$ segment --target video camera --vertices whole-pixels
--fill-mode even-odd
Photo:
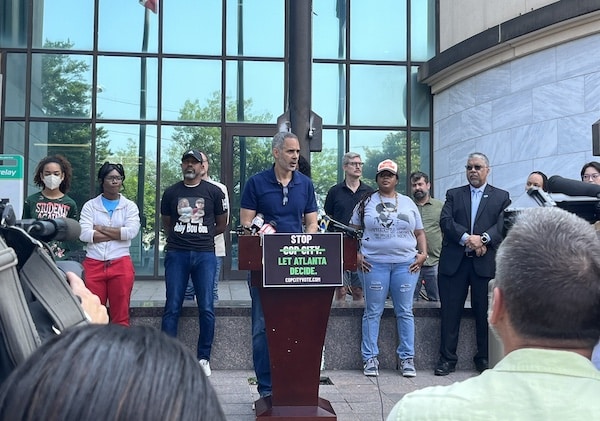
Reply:
[[[527,208],[538,207],[558,207],[574,214],[591,223],[594,223],[600,219],[600,185],[585,183],[581,181],[568,179],[556,175],[549,177],[548,184],[548,193],[536,187],[533,187],[527,190],[527,194],[522,196],[513,204],[504,210],[504,222],[503,233],[506,234],[512,226],[519,212]]]
[[[55,262],[52,253],[45,242],[55,240],[70,240],[78,237],[80,231],[79,222],[65,218],[45,221],[39,220],[17,220],[11,205],[3,200],[0,207],[0,347],[3,346],[0,358],[7,355],[8,361],[0,361],[0,382],[8,369],[24,361],[41,343],[39,320],[50,320],[51,327],[61,331],[69,327],[89,323],[78,299],[72,292],[65,275],[66,271],[82,272],[81,265],[75,262]]]

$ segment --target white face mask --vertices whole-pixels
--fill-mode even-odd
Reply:
[[[53,190],[59,188],[59,187],[62,182],[62,177],[55,175],[46,175],[48,176],[44,176],[43,180],[44,184],[49,190]]]

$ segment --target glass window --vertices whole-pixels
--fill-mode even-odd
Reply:
[[[346,100],[346,82],[345,65],[341,63],[337,64],[313,64],[312,87],[312,105],[313,111],[320,115],[323,119],[324,124],[345,124]]]
[[[406,68],[399,66],[352,65],[350,71],[350,124],[354,125],[385,126],[406,126]]]
[[[100,56],[98,59],[97,118],[116,119],[157,119],[157,59],[152,58]],[[143,60],[145,60],[146,92],[146,105],[141,104],[141,94],[142,90],[140,81],[144,71],[142,67]]]
[[[350,133],[350,151],[356,152],[360,154],[364,163],[363,172],[363,181],[374,188],[376,188],[375,176],[378,163],[386,159],[393,159],[398,165],[399,183],[397,189],[400,193],[405,193],[407,189],[406,179],[408,174],[406,154],[407,154],[406,143],[407,133],[404,131],[398,131],[394,132],[382,130],[352,130]]]
[[[231,61],[227,61],[226,121],[273,123],[284,111],[284,64],[279,62]],[[243,112],[240,112],[240,105],[243,101]]]
[[[418,82],[417,77],[418,67],[414,66],[411,69],[411,126],[427,127],[430,123],[430,111],[431,95],[429,86]]]
[[[176,121],[176,120],[217,122],[221,120],[221,62],[217,60],[171,59],[164,59],[163,63],[162,102],[162,115],[164,120]]]
[[[352,0],[350,10],[350,59],[384,60],[407,60],[407,33],[406,0],[380,0],[376,2],[369,0]]]
[[[55,117],[90,117],[91,103],[91,78],[92,60],[91,56],[62,54],[33,54],[32,60],[31,115],[38,117],[50,116]]]
[[[327,129],[323,131],[323,137],[322,141],[323,147],[321,153],[313,153],[311,156],[311,164],[312,176],[317,192],[322,199],[323,204],[328,191],[331,187],[341,181],[344,177],[344,172],[341,164],[343,155],[346,151],[345,146],[345,135],[346,131],[341,129]]]
[[[30,172],[32,172],[40,159],[49,155],[60,154],[67,158],[73,167],[73,176],[70,189],[68,193],[77,203],[80,209],[85,202],[93,195],[95,195],[95,191],[91,191],[90,184],[91,180],[90,171],[92,130],[90,125],[85,123],[45,122],[32,122],[30,126],[29,141],[29,154]],[[102,150],[103,145],[100,140],[103,132],[97,131],[97,150]]]
[[[163,49],[164,53],[195,54],[220,55],[222,50],[222,7],[222,0],[178,0],[176,1],[167,1],[161,3],[163,18]]]
[[[430,133],[425,131],[420,132],[411,132],[411,172],[420,171],[427,173],[430,177],[432,179],[430,172],[432,167],[432,158],[430,140]]]
[[[24,156],[25,138],[25,122],[12,122],[4,122],[3,126],[3,148],[2,153],[12,155],[20,155]]]
[[[93,46],[94,12],[94,1],[70,0],[53,0],[51,1],[44,1],[39,8],[34,8],[33,45],[34,48],[49,48],[57,42],[68,43],[75,49],[80,50],[91,50]],[[117,9],[121,6],[121,2],[114,1],[110,2]],[[36,13],[39,11],[41,16]]]
[[[137,1],[109,0],[99,0],[98,33],[98,50],[103,51],[142,52],[144,41],[144,28],[147,12],[147,52],[157,52],[158,46],[158,16],[142,5]]]
[[[284,57],[285,11],[285,1],[245,0],[227,0],[227,54],[233,56],[249,56]]]
[[[0,1],[0,48],[24,48],[27,46],[28,32],[28,15],[30,2],[18,1]],[[34,21],[38,21],[38,15]]]
[[[346,0],[315,0],[313,4],[314,15],[313,16],[313,57],[317,58],[334,59],[338,58],[342,59],[346,56],[345,49],[346,17],[345,10]]]
[[[411,0],[411,61],[427,61],[435,55],[436,42],[435,0]]]
[[[27,58],[26,54],[6,54],[6,71],[5,75],[6,85],[5,97],[10,99],[10,101],[5,101],[5,116],[14,116],[25,117],[26,85],[26,62]]]

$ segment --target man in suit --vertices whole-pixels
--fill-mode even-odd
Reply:
[[[508,192],[494,187],[487,183],[490,167],[488,158],[483,153],[471,153],[468,157],[466,168],[467,185],[448,190],[440,218],[440,225],[443,235],[443,241],[439,264],[439,274],[438,281],[441,305],[441,334],[440,357],[434,371],[435,375],[444,376],[454,371],[458,358],[456,354],[461,317],[470,285],[471,291],[471,305],[475,316],[477,351],[474,357],[475,367],[480,373],[488,368],[488,325],[487,320],[488,298],[488,283],[495,275],[495,253],[502,239],[503,221],[503,211],[510,203]]]

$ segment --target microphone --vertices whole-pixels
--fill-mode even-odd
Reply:
[[[68,218],[56,218],[58,219],[42,220],[32,220],[34,219],[17,221],[17,225],[26,230],[26,232],[34,238],[38,240],[46,242],[55,240],[58,241],[76,241],[79,237],[81,230],[79,223],[76,220]]]
[[[274,220],[264,224],[263,225],[259,231],[259,234],[263,235],[264,234],[271,234],[276,232],[276,228],[277,224]]]
[[[363,234],[362,230],[351,227],[342,223],[331,218],[327,215],[323,215],[323,219],[328,225],[331,224],[336,228],[344,233],[349,236],[354,238],[361,239]]]
[[[264,224],[264,217],[261,213],[257,213],[251,222],[251,225],[250,230],[252,235],[258,233]]]
[[[570,196],[584,196],[600,198],[600,185],[564,178],[555,174],[548,179],[548,190],[552,193],[561,193]]]

